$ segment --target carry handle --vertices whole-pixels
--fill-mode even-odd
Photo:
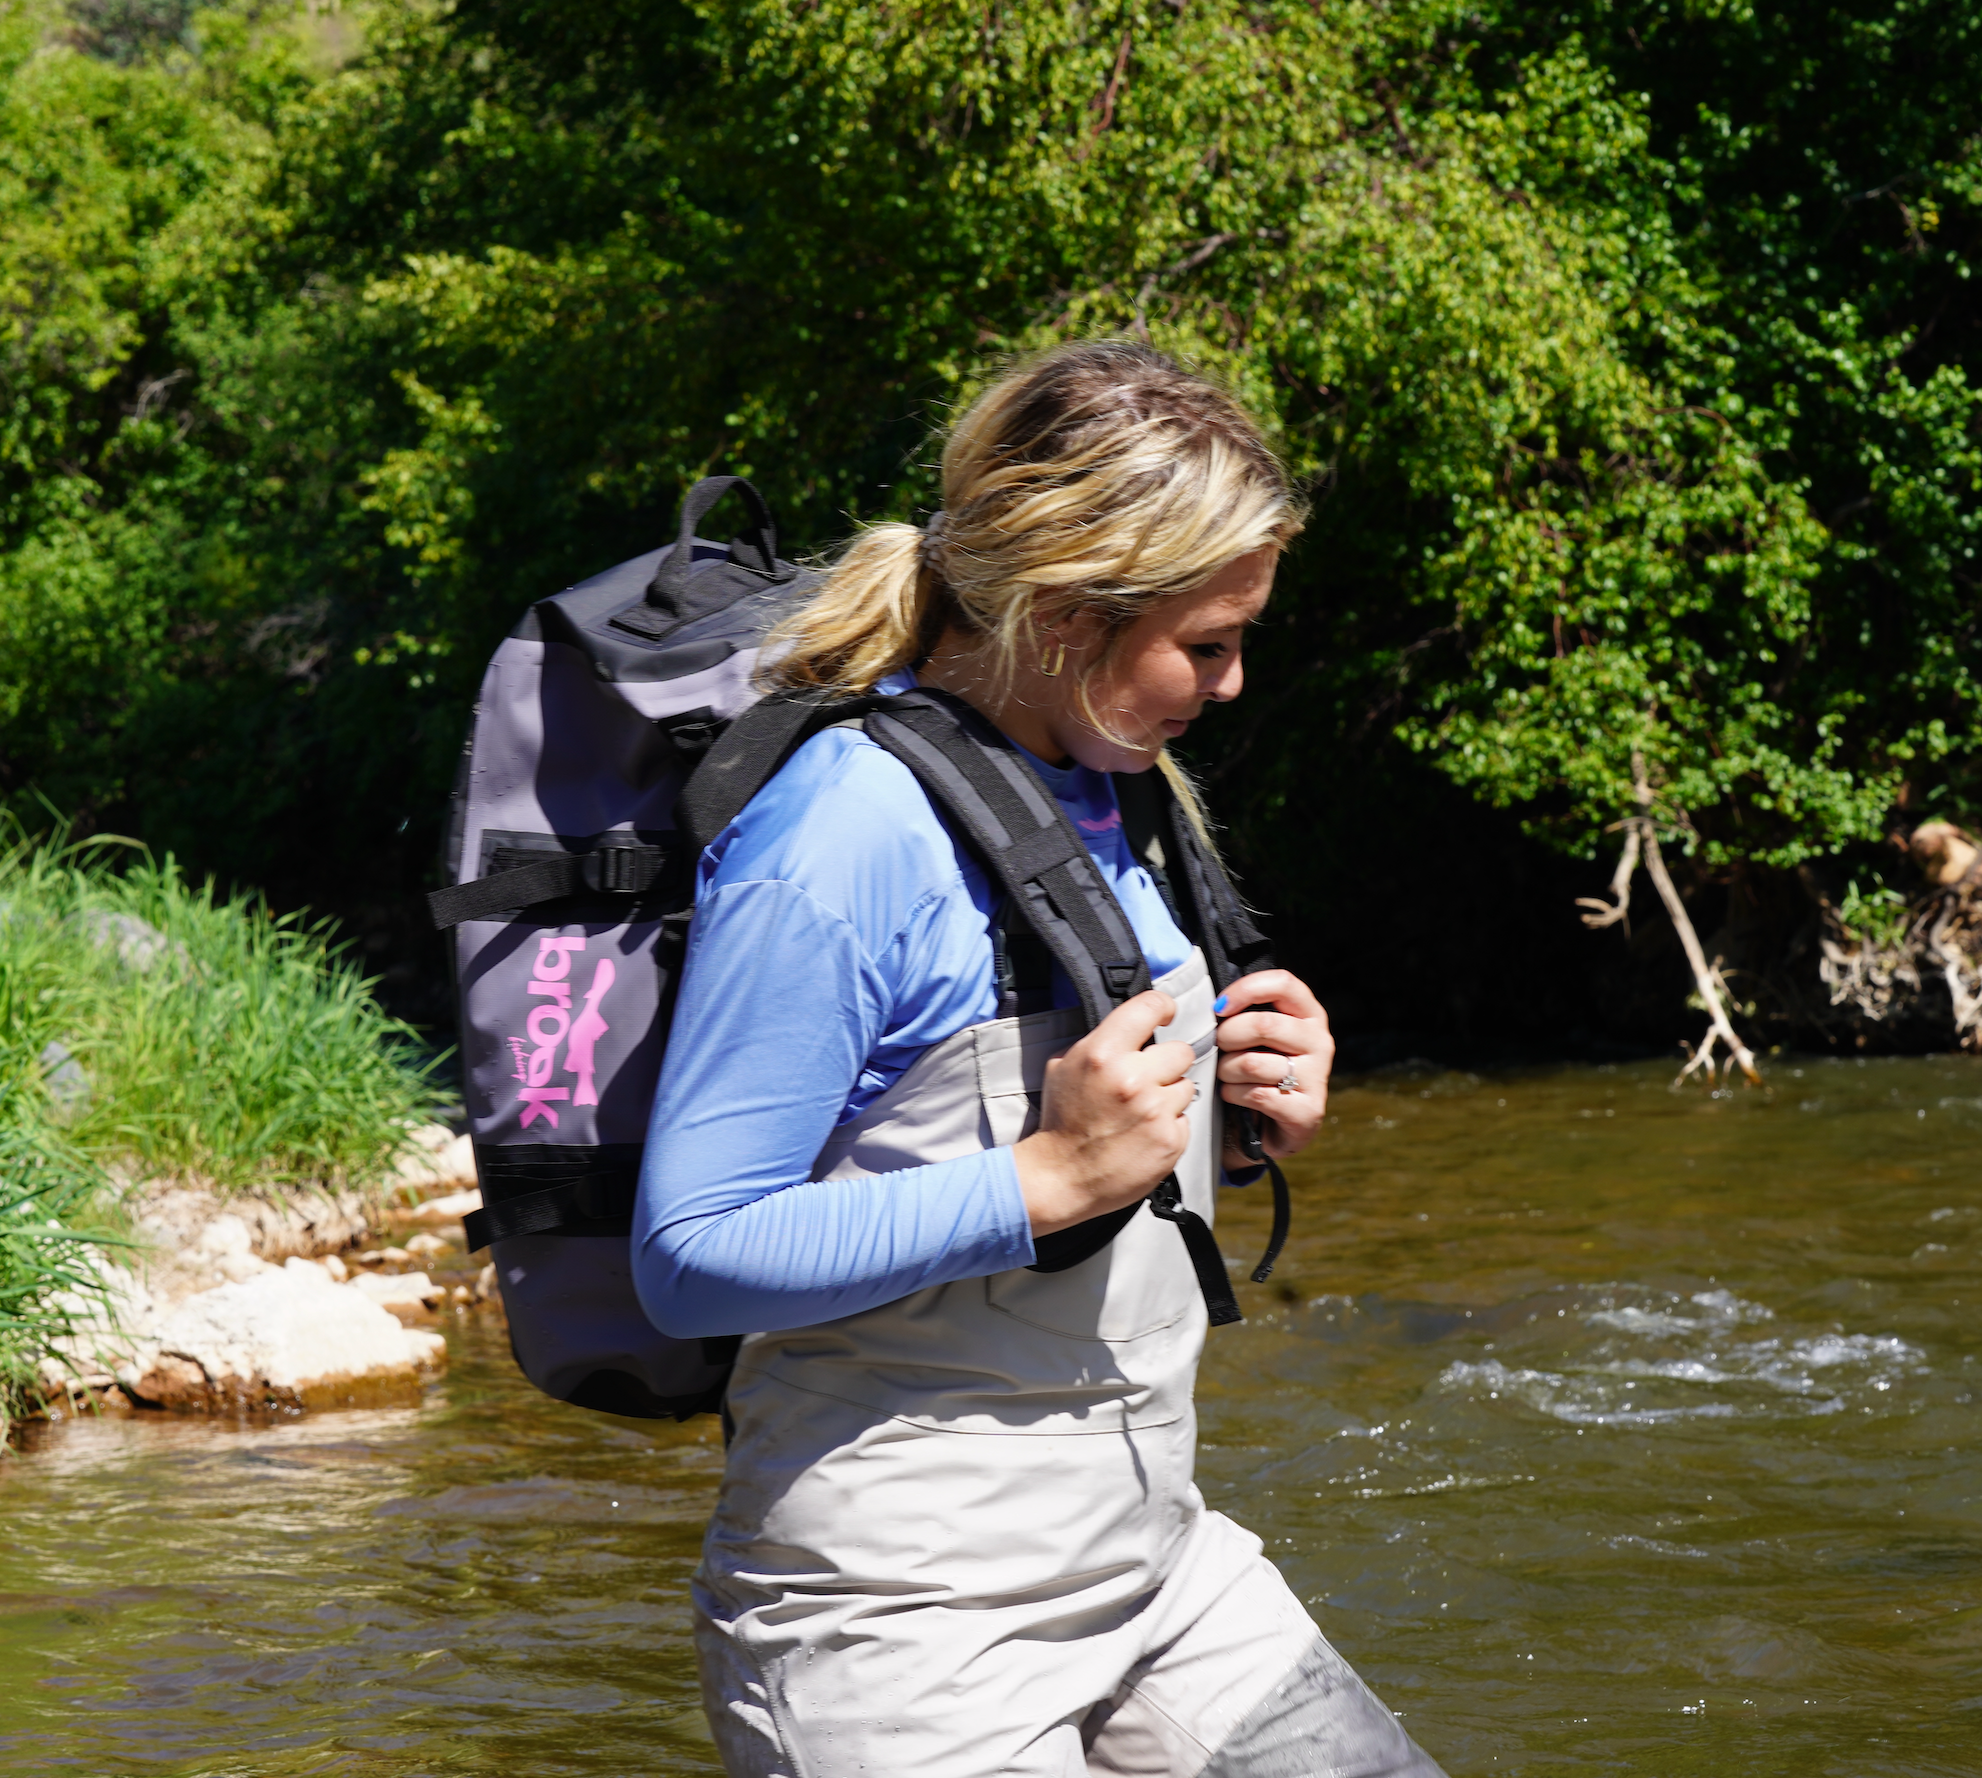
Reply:
[[[750,512],[751,526],[766,574],[776,574],[778,536],[767,503],[749,480],[738,476],[717,476],[700,479],[683,499],[676,542],[663,558],[646,594],[648,603],[674,608],[680,595],[686,591],[697,529],[703,519],[732,490],[739,492]]]

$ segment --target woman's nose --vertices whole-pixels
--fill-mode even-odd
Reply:
[[[1201,682],[1202,694],[1207,701],[1218,702],[1233,701],[1242,692],[1244,675],[1241,656],[1235,653],[1209,665],[1212,669]]]

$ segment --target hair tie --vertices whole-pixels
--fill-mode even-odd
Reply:
[[[919,544],[919,562],[922,567],[934,571],[936,554],[939,548],[945,525],[946,514],[939,509],[928,520],[922,528]]]

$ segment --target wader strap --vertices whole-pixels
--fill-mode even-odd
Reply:
[[[674,854],[665,848],[648,845],[609,845],[583,853],[545,852],[504,847],[493,852],[488,875],[429,893],[427,901],[433,925],[438,930],[589,892],[646,895],[660,882]]]
[[[878,702],[864,724],[868,736],[908,767],[938,807],[954,821],[1018,913],[1043,942],[1074,987],[1090,1029],[1116,1006],[1152,985],[1148,969],[1130,924],[1069,819],[1008,739],[964,701],[940,690],[923,688]]]

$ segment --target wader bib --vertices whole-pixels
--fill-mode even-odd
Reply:
[[[1193,1383],[1206,1328],[1205,1298],[1178,1230],[1139,1206],[1108,1246],[1065,1271],[1018,1270],[943,1285],[835,1322],[745,1338],[730,1388],[728,1468],[694,1588],[705,1703],[726,1768],[736,1778],[1070,1778],[1090,1773],[1236,1778],[1395,1774],[1436,1778],[1437,1769],[1325,1641],[1250,1533],[1205,1506],[1194,1484]],[[813,1178],[885,1173],[1013,1143],[1035,1126],[1046,1061],[1087,1029],[1078,1010],[992,1020],[937,1043],[821,1151]],[[1158,982],[1179,1010],[1158,1039],[1193,1044],[1191,1139],[1175,1173],[1187,1207],[1211,1221],[1221,1142],[1212,986],[1201,952]]]

